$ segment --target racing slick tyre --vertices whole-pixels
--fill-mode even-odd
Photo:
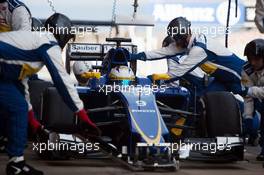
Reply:
[[[41,96],[41,110],[42,122],[45,127],[46,128],[51,131],[53,131],[48,135],[38,135],[37,140],[38,143],[43,145],[47,148],[51,145],[59,145],[58,141],[60,140],[59,138],[59,134],[57,133],[65,133],[65,134],[73,132],[75,129],[76,124],[75,123],[74,113],[69,109],[63,101],[61,97],[58,93],[55,87],[47,87],[43,92]],[[67,160],[71,157],[67,154],[67,151],[53,149],[49,150],[50,149],[45,149],[45,150],[41,152],[37,152],[39,156],[43,159],[50,160]]]
[[[204,136],[212,138],[214,137],[221,136],[237,136],[241,135],[242,130],[241,125],[241,119],[240,110],[237,102],[235,98],[231,93],[227,92],[209,92],[204,95],[201,100],[202,100],[204,110],[204,114],[202,118],[202,125],[204,125],[200,128],[204,128],[202,132]]]
[[[76,124],[76,119],[74,116],[74,112],[72,112],[69,108],[63,101],[61,97],[57,91],[55,87],[49,87],[44,91],[42,101],[42,113],[43,123],[46,128],[54,132],[68,134],[75,133],[77,127]]]

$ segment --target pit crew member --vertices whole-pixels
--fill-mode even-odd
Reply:
[[[74,38],[74,36],[71,32],[72,24],[69,18],[61,14],[56,13],[46,20],[45,26],[49,32],[41,32],[19,31],[0,33],[0,106],[8,112],[9,125],[8,127],[8,144],[6,150],[10,158],[6,171],[8,175],[19,174],[42,175],[43,173],[26,164],[23,156],[23,152],[27,141],[27,121],[28,105],[24,97],[18,89],[16,85],[17,81],[22,81],[33,74],[37,72],[45,65],[52,77],[54,84],[65,103],[75,112],[77,117],[86,124],[82,131],[85,129],[94,135],[100,135],[99,130],[93,122],[89,118],[84,108],[83,103],[80,99],[76,90],[69,76],[64,68],[61,57],[62,49],[70,39]]]

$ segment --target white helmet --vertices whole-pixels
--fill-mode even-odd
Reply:
[[[75,61],[73,65],[73,71],[75,75],[80,75],[86,72],[91,72],[92,70],[92,63],[89,61]]]
[[[129,80],[133,81],[135,80],[135,76],[133,71],[132,70],[132,69],[127,66],[117,66],[113,68],[112,68],[109,75],[110,80]]]
[[[93,71],[92,67],[92,63],[89,61],[75,61],[73,65],[73,71],[78,82],[82,85],[86,85],[88,83],[89,79],[88,79],[81,77],[82,74],[87,72],[91,72]]]

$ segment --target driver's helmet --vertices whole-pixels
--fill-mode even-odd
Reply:
[[[91,72],[93,71],[92,67],[92,63],[89,61],[75,61],[73,65],[73,71],[75,76],[77,80],[80,85],[87,85],[89,81],[89,79],[85,78],[84,79],[81,75],[87,72]]]
[[[116,82],[114,83],[125,85],[129,85],[133,82],[135,81],[135,77],[134,73],[130,67],[126,66],[117,66],[113,68],[112,68],[109,75],[109,79],[111,83]]]

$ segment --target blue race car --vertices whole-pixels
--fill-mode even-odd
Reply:
[[[88,72],[82,76],[90,81],[86,86],[76,86],[80,96],[91,118],[103,132],[101,137],[90,136],[83,138],[76,134],[81,123],[73,117],[74,113],[67,108],[54,88],[42,82],[31,82],[31,88],[39,91],[32,94],[43,94],[33,96],[36,102],[33,106],[45,127],[51,131],[49,137],[44,139],[45,142],[72,144],[89,143],[99,143],[100,151],[109,155],[115,160],[135,170],[154,169],[159,168],[173,170],[179,169],[179,159],[229,161],[242,160],[244,149],[241,137],[241,119],[238,105],[232,94],[225,92],[209,93],[198,99],[191,95],[191,90],[188,86],[168,87],[161,82],[167,78],[157,75],[153,75],[154,79],[136,77],[136,62],[129,62],[129,54],[137,51],[136,45],[121,45],[121,42],[131,42],[130,39],[114,38],[106,40],[117,44],[83,44],[73,43],[68,45],[66,59],[66,69],[70,73],[70,61],[102,61],[101,65],[91,66],[97,72]],[[39,154],[45,158],[66,158],[80,155],[78,151],[52,150]],[[81,152],[82,156],[88,157],[93,153],[98,151],[90,150]],[[121,76],[117,76],[121,71],[128,72]],[[43,143],[43,137],[38,141]]]

